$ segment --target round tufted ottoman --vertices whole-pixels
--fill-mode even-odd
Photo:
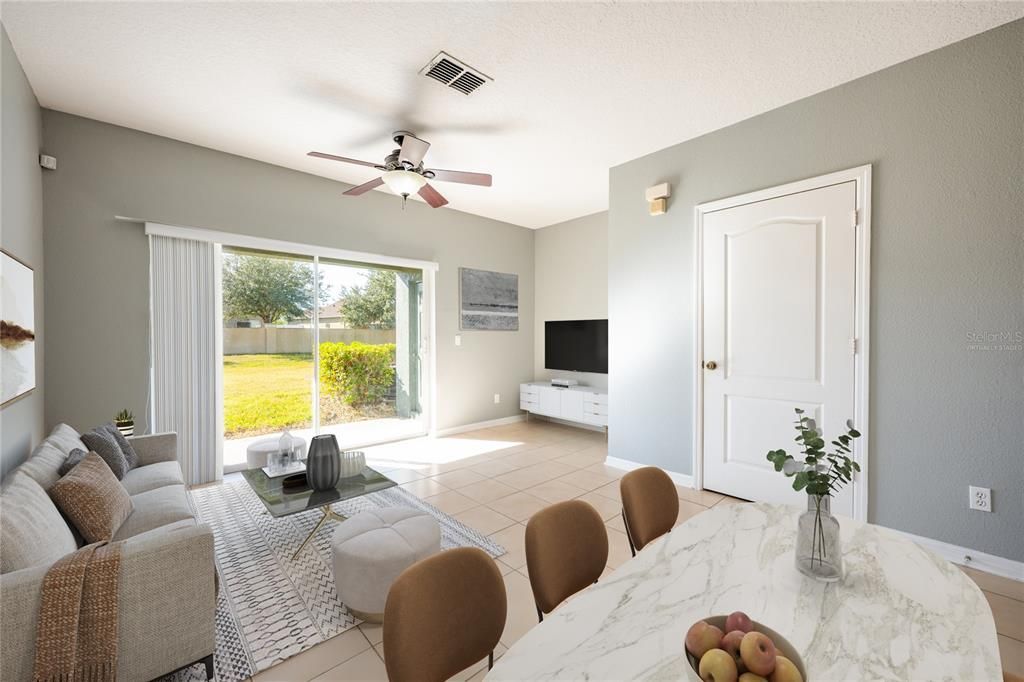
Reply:
[[[357,618],[372,622],[381,622],[389,589],[396,578],[407,568],[416,562],[440,551],[440,526],[432,516],[410,508],[394,507],[357,513],[337,526],[331,541],[335,581],[340,599]]]
[[[268,466],[268,456],[272,453],[276,453],[281,451],[280,444],[280,436],[273,436],[255,441],[247,447],[246,456],[248,468],[260,468]],[[293,438],[297,443],[298,450],[302,453],[303,458],[306,452],[304,439],[294,435]]]

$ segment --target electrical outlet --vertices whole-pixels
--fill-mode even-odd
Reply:
[[[495,395],[494,393],[494,404],[500,404],[500,394],[496,393]]]
[[[988,512],[992,512],[991,499],[991,489],[974,486],[969,486],[969,493],[970,497],[969,504],[970,509]]]

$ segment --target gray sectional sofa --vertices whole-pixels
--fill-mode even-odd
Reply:
[[[176,457],[176,434],[166,433],[129,439],[140,458],[138,467],[129,471],[121,481],[133,500],[134,510],[112,539],[123,542],[118,598],[119,625],[118,680],[151,680],[201,660],[210,674],[215,643],[216,586],[213,536],[209,527],[196,522]],[[75,430],[64,424],[57,426],[22,465],[5,476],[0,493],[0,647],[0,679],[10,682],[32,679],[41,583],[49,567],[60,557],[76,550],[83,542],[45,493],[59,478],[58,469],[72,448],[86,449]]]

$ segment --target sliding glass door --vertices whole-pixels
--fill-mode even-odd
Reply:
[[[223,247],[223,380],[224,462],[226,472],[248,467],[246,453],[258,442],[281,437],[285,431],[307,440],[319,433],[334,433],[344,449],[426,434],[427,428],[424,371],[424,274],[422,270],[292,254]]]
[[[378,442],[424,433],[420,372],[420,333],[422,272],[318,258],[319,274],[330,292],[330,302],[319,309],[317,324],[319,343],[317,349],[319,376],[318,422],[321,432],[335,433],[341,441],[356,443]]]

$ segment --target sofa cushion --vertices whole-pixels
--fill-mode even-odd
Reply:
[[[60,477],[59,470],[67,458],[67,454],[63,452],[50,442],[44,441],[38,445],[28,459],[16,469],[23,472],[37,482],[44,490],[48,490]]]
[[[87,449],[82,441],[78,432],[73,428],[66,424],[58,424],[45,440],[51,443],[67,456],[73,450],[77,448],[82,449]]]
[[[110,435],[104,432],[93,431],[82,435],[81,439],[90,451],[95,452],[110,468],[117,480],[122,480],[128,468],[124,455],[117,443]]]
[[[170,485],[137,494],[132,496],[134,510],[115,535],[114,540],[123,540],[164,525],[194,518],[184,485]]]
[[[27,461],[20,466],[19,470],[23,471],[36,481],[44,490],[48,490],[62,475],[57,472],[73,449],[88,450],[79,438],[79,434],[72,428],[65,424],[60,424],[53,429],[50,435],[35,448]]]
[[[19,469],[9,475],[0,494],[0,573],[6,573],[41,564],[48,565],[67,554],[76,551],[77,545],[71,530],[42,486],[32,477]]]
[[[183,485],[184,481],[180,467],[177,461],[167,461],[147,465],[133,469],[127,472],[121,482],[130,495],[134,495],[158,488],[170,485]]]
[[[132,499],[114,476],[105,462],[95,453],[90,452],[69,473],[54,484],[49,491],[54,501],[80,532],[87,542],[109,541],[132,512],[133,506]]]

